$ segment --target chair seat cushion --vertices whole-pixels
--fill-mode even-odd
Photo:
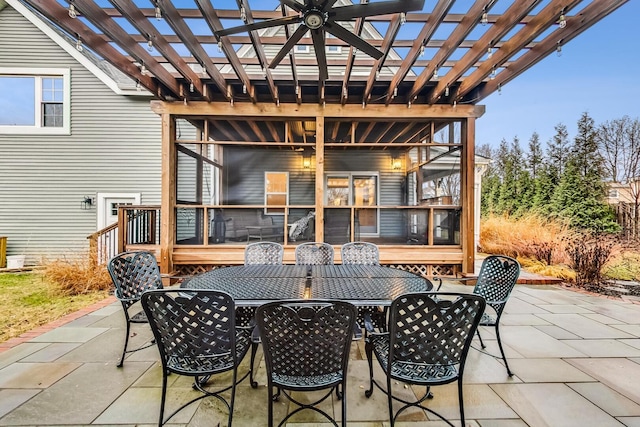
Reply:
[[[343,373],[340,371],[322,375],[304,376],[299,376],[276,374],[274,373],[272,380],[274,385],[279,385],[284,388],[291,389],[311,387],[316,388],[331,387],[341,382],[343,378]]]
[[[457,365],[451,365],[416,363],[397,361],[393,363],[391,371],[391,377],[397,380],[410,383],[425,384],[441,384],[456,380],[458,376],[458,370]],[[373,347],[373,351],[383,370],[388,371],[389,349],[389,340],[388,335],[374,335],[369,338]]]
[[[185,355],[181,356],[174,354],[168,355],[167,366],[169,370],[180,374],[191,375],[203,375],[226,371],[234,368],[234,362],[231,353],[224,355],[217,354],[211,357],[202,356],[194,357],[190,355]],[[251,329],[242,328],[236,330],[236,354],[237,360],[242,360],[246,354],[251,343]]]
[[[483,313],[479,325],[486,326],[495,326],[497,321],[495,317],[490,315],[486,313]]]

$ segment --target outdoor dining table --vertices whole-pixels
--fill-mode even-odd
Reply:
[[[432,283],[421,276],[405,271],[384,266],[352,265],[337,264],[316,266],[294,265],[256,265],[223,267],[199,274],[182,284],[181,288],[198,289],[215,289],[229,293],[239,306],[258,306],[266,302],[285,299],[335,299],[348,301],[357,306],[388,306],[394,298],[405,293],[431,291]]]

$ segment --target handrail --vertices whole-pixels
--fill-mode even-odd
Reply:
[[[112,224],[87,236],[90,248],[90,253],[96,253],[95,261],[99,265],[106,264],[112,257],[125,250],[129,244],[142,245],[157,245],[159,242],[158,238],[159,234],[159,219],[160,206],[152,205],[141,205],[137,206],[129,205],[123,205],[118,207],[118,222]]]

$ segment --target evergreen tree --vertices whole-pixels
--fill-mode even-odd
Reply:
[[[578,132],[575,138],[574,143],[562,174],[560,182],[552,198],[553,211],[567,219],[572,227],[587,229],[598,232],[614,232],[619,230],[609,206],[604,202],[605,194],[603,159],[598,151],[594,121],[588,114],[584,113],[578,122]]]
[[[529,151],[527,161],[532,180],[536,180],[539,172],[543,164],[544,157],[539,136],[535,131],[530,138],[528,147]]]
[[[550,171],[554,176],[554,182],[558,183],[564,171],[564,168],[568,158],[571,148],[568,136],[568,132],[565,125],[559,124],[555,126],[556,133],[552,139],[547,143],[547,156],[550,167]]]

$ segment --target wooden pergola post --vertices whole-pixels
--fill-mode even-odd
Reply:
[[[475,118],[469,117],[462,121],[462,138],[461,169],[463,172],[461,175],[461,203],[462,207],[461,230],[462,235],[461,238],[463,254],[462,265],[462,272],[468,274],[473,274],[475,266],[475,192]]]
[[[173,264],[172,255],[175,242],[175,232],[174,227],[176,223],[175,214],[176,196],[176,163],[177,159],[175,141],[175,134],[176,126],[175,117],[169,113],[162,113],[162,151],[161,200],[160,249],[159,260],[161,273],[166,274],[170,274],[173,270]]]
[[[316,151],[315,155],[316,159],[315,188],[315,204],[316,208],[315,225],[316,241],[324,241],[324,164],[325,121],[324,116],[317,115],[316,118]]]

